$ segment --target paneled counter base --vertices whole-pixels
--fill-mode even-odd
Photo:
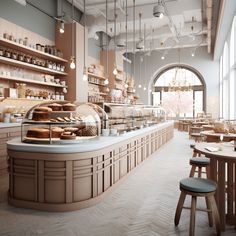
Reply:
[[[84,208],[92,205],[99,201],[119,182],[129,173],[164,144],[173,137],[173,122],[167,122],[132,132],[125,135],[117,137],[101,137],[97,140],[81,144],[65,145],[38,145],[21,143],[18,138],[8,142],[9,166],[10,181],[9,188],[9,203],[14,206],[37,209],[47,211],[69,211]]]

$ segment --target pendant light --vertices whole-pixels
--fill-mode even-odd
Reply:
[[[113,74],[115,75],[119,74],[118,73],[116,62],[116,23],[117,19],[116,8],[116,0],[114,0],[114,48],[115,56],[114,67]]]
[[[75,69],[76,65],[76,63],[74,53],[74,1],[72,0],[72,50],[70,62],[70,67],[71,69]]]
[[[86,48],[85,46],[86,46],[85,42],[86,44],[86,11],[85,11],[86,9],[85,0],[84,0],[84,61],[83,76],[83,81],[87,81],[88,79],[86,64]]]
[[[108,39],[108,0],[106,0],[106,79],[104,80],[104,84],[107,85],[109,84],[109,80],[108,77],[109,79],[108,70],[108,42],[109,44]]]
[[[64,29],[64,21],[62,19],[60,22],[60,27],[59,32],[63,34],[65,30]]]
[[[135,78],[135,55],[136,57],[135,52],[135,47],[136,43],[135,38],[135,0],[133,0],[133,81]]]
[[[139,41],[136,46],[136,49],[141,50],[143,49],[142,41],[143,41],[141,34],[141,29],[142,23],[141,22],[142,14],[140,11],[139,16]]]
[[[126,36],[125,51],[125,56],[127,60],[129,58],[127,58],[128,46],[128,26],[127,21],[128,15],[127,8],[128,10],[127,4],[127,0],[126,1],[126,9],[125,16],[126,14],[125,18],[126,17],[125,19],[126,23],[125,28],[126,32]],[[128,63],[127,61],[125,62],[126,68],[126,77],[125,81],[127,81],[128,77],[128,74],[127,69],[128,71],[127,65],[128,67],[127,63]]]
[[[146,24],[144,24],[144,88],[143,88],[145,92],[147,88],[146,87],[146,77],[147,73],[146,66],[147,63],[146,62],[147,58],[145,52],[146,54]]]

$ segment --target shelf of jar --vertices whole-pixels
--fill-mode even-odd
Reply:
[[[103,80],[107,79],[103,76],[101,76],[88,72],[88,74],[87,72],[88,76],[95,77]]]
[[[37,101],[48,102],[53,101],[57,102],[58,101],[63,101],[61,100],[56,100],[50,99],[52,100],[46,99],[37,99],[33,98],[35,99],[31,98],[17,98],[5,97],[7,98],[3,98],[2,101],[4,100],[19,101]]]
[[[67,62],[69,61],[65,59],[57,56],[55,56],[51,54],[40,51],[18,43],[5,39],[1,37],[0,38],[0,45],[13,49],[18,50],[24,53],[27,53],[34,56],[42,58],[59,62]]]
[[[89,95],[106,95],[107,97],[108,93],[100,92],[95,92],[89,91],[89,93],[88,91]]]
[[[44,73],[50,74],[53,75],[67,75],[67,73],[50,69],[45,67],[42,67],[35,65],[20,61],[5,57],[0,56],[0,63],[5,63],[3,64],[11,65],[19,67],[28,69],[39,72]]]
[[[58,84],[45,82],[39,81],[28,79],[22,78],[11,76],[6,76],[0,75],[0,79],[3,79],[15,81],[27,83],[36,84],[47,86],[56,87],[63,88],[67,88],[67,86]]]
[[[96,83],[94,82],[88,81],[89,84],[98,85],[98,86],[107,87],[107,85],[103,84]]]

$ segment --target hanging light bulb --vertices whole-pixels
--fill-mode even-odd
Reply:
[[[146,87],[144,87],[143,90],[146,91]]]
[[[87,71],[86,67],[84,67],[83,74],[83,79],[82,77],[83,81],[88,81],[88,78]]]
[[[104,84],[107,85],[109,84],[109,80],[107,79],[105,79]]]
[[[142,88],[142,85],[140,84],[137,86],[140,88]]]
[[[149,92],[152,92],[152,89],[149,89]]]
[[[161,59],[164,60],[165,58],[164,54],[163,56],[162,54]]]
[[[76,65],[75,64],[75,58],[73,55],[70,60],[70,67],[71,69],[75,69]]]
[[[128,84],[126,82],[125,87],[126,88],[128,88]]]
[[[59,31],[60,33],[64,33],[65,29],[64,28],[64,21],[62,19],[60,22],[60,27]]]
[[[118,74],[118,69],[117,71],[116,65],[113,71],[113,74],[116,75]]]
[[[133,93],[137,92],[136,91],[135,87],[133,90]]]

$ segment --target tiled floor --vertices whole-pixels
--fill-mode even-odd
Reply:
[[[184,211],[178,228],[174,227],[173,221],[175,210],[179,195],[179,190],[178,183],[180,179],[188,176],[190,168],[188,162],[189,157],[191,157],[192,153],[189,147],[190,142],[186,133],[182,133],[176,132],[174,138],[140,166],[120,185],[100,203],[92,207],[78,211],[63,213],[52,213],[23,209],[19,209],[9,206],[4,202],[0,203],[0,235],[19,236],[34,236],[38,235],[49,236],[116,236],[146,236],[159,235],[163,236],[168,235],[188,235],[189,223],[189,211]],[[203,212],[198,212],[196,222],[196,235],[203,236],[215,235],[215,229],[208,227],[207,214]],[[236,230],[232,227],[227,227],[227,230],[221,235],[236,235]],[[199,200],[199,204],[204,206],[204,201]],[[189,204],[189,198],[188,200],[186,204]]]

